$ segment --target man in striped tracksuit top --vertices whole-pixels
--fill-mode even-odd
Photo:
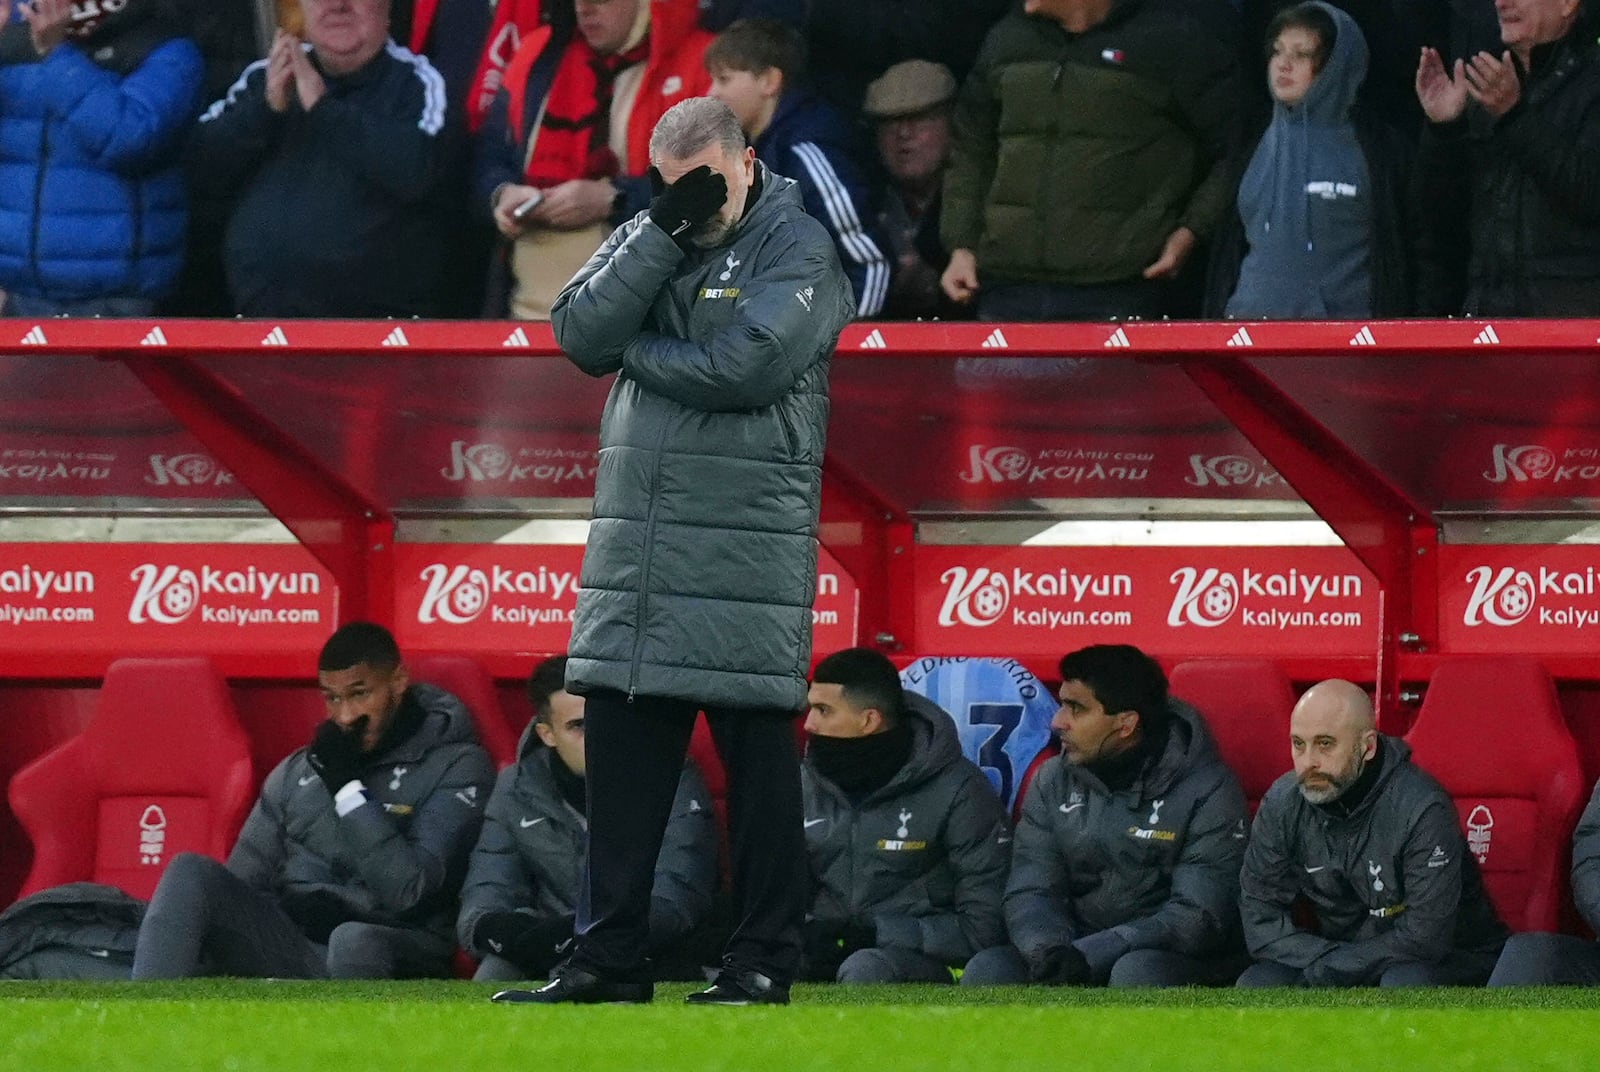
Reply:
[[[892,265],[885,252],[889,248],[876,231],[872,188],[859,161],[866,159],[866,146],[859,146],[847,119],[801,82],[805,63],[804,40],[788,25],[772,20],[739,20],[718,36],[706,52],[705,64],[714,81],[711,94],[729,105],[738,118],[760,161],[773,171],[798,182],[805,211],[824,225],[833,239],[854,292],[858,318],[871,319],[881,315],[888,292]]]

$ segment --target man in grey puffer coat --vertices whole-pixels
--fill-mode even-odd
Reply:
[[[529,693],[536,714],[519,743],[518,762],[501,773],[486,808],[484,825],[468,867],[457,928],[460,946],[482,960],[474,980],[508,980],[541,978],[555,966],[572,935],[588,823],[586,818],[584,700],[563,690],[566,656],[543,660],[530,677]],[[692,760],[683,769],[657,867],[651,895],[649,947],[653,956],[682,942],[708,918],[718,877],[718,838],[711,795]],[[657,976],[673,965],[655,961]]]
[[[1247,947],[1256,961],[1238,980],[1239,986],[1379,986],[1482,985],[1488,979],[1508,934],[1486,894],[1474,856],[1467,849],[1453,802],[1437,781],[1412,763],[1405,741],[1376,733],[1371,702],[1358,686],[1334,679],[1312,686],[1295,705],[1290,726],[1294,770],[1277,780],[1260,803],[1241,874],[1241,911]],[[1298,925],[1293,905],[1301,899],[1308,901],[1317,926],[1314,932]]]
[[[338,629],[320,652],[318,677],[328,712],[309,747],[291,754],[269,774],[225,867],[200,854],[180,854],[163,874],[141,926],[133,966],[134,980],[219,975],[295,978],[381,978],[449,975],[457,895],[493,779],[493,764],[476,738],[471,715],[455,696],[427,684],[411,684],[393,637],[382,626],[357,621]]]
[[[824,658],[814,672],[806,724],[809,740],[802,774],[806,805],[804,827],[814,892],[806,932],[806,978],[852,983],[951,982],[953,973],[975,952],[998,942],[1003,933],[999,901],[1005,882],[1010,833],[1003,807],[986,775],[962,754],[954,721],[948,713],[920,695],[904,692],[893,663],[876,651],[856,647]]]
[[[504,991],[497,1000],[644,1002],[654,995],[642,973],[655,864],[697,713],[704,709],[729,780],[729,821],[735,928],[714,986],[689,1001],[714,1004],[783,1003],[799,960],[805,881],[798,764],[791,720],[804,701],[816,580],[816,533],[826,421],[828,360],[854,308],[850,288],[826,229],[804,213],[795,185],[757,163],[731,110],[711,98],[694,98],[667,110],[652,135],[650,153],[660,191],[649,210],[618,228],[557,299],[551,312],[556,340],[577,366],[594,377],[618,373],[602,417],[599,474],[570,647],[567,690],[585,696],[590,837],[588,863],[578,904],[575,953],[548,986],[532,992]]]
[[[1010,944],[983,951],[967,965],[963,985],[1021,983],[1132,986],[1231,985],[1244,965],[1238,925],[1238,875],[1244,852],[1247,806],[1236,776],[1223,763],[1203,718],[1192,708],[1168,696],[1166,676],[1153,658],[1129,645],[1096,645],[1070,653],[1061,659],[1061,707],[1052,723],[1064,750],[1042,766],[1027,791],[1014,846],[1005,904]]]

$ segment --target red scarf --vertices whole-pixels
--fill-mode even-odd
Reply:
[[[408,49],[419,56],[424,54],[428,37],[431,30],[433,21],[436,16],[440,0],[416,0],[412,15],[413,20]]]
[[[487,114],[504,79],[506,70],[525,36],[540,25],[540,11],[542,0],[500,0],[496,5],[484,52],[467,98],[467,114],[470,131],[478,130]],[[418,5],[427,8],[430,22],[434,4]]]
[[[599,56],[581,35],[574,37],[562,55],[549,92],[526,173],[527,185],[545,188],[574,179],[600,179],[613,177],[620,172],[620,162],[609,145],[610,117],[615,79],[624,69],[649,59],[649,37],[628,52]]]

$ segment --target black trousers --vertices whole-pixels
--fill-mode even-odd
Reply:
[[[577,909],[574,964],[606,978],[630,978],[642,972],[647,944],[650,899],[656,864],[700,703],[600,690],[585,696],[585,746],[589,846]],[[787,986],[799,967],[803,918],[809,897],[799,764],[791,711],[706,707],[705,712],[728,782],[728,815],[734,927],[722,960],[729,968],[758,971]]]

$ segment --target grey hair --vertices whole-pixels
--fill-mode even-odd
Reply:
[[[738,119],[727,104],[715,98],[707,96],[686,99],[668,109],[655,126],[649,145],[649,155],[653,163],[666,159],[682,159],[693,155],[714,144],[730,154],[742,153],[747,143]]]

